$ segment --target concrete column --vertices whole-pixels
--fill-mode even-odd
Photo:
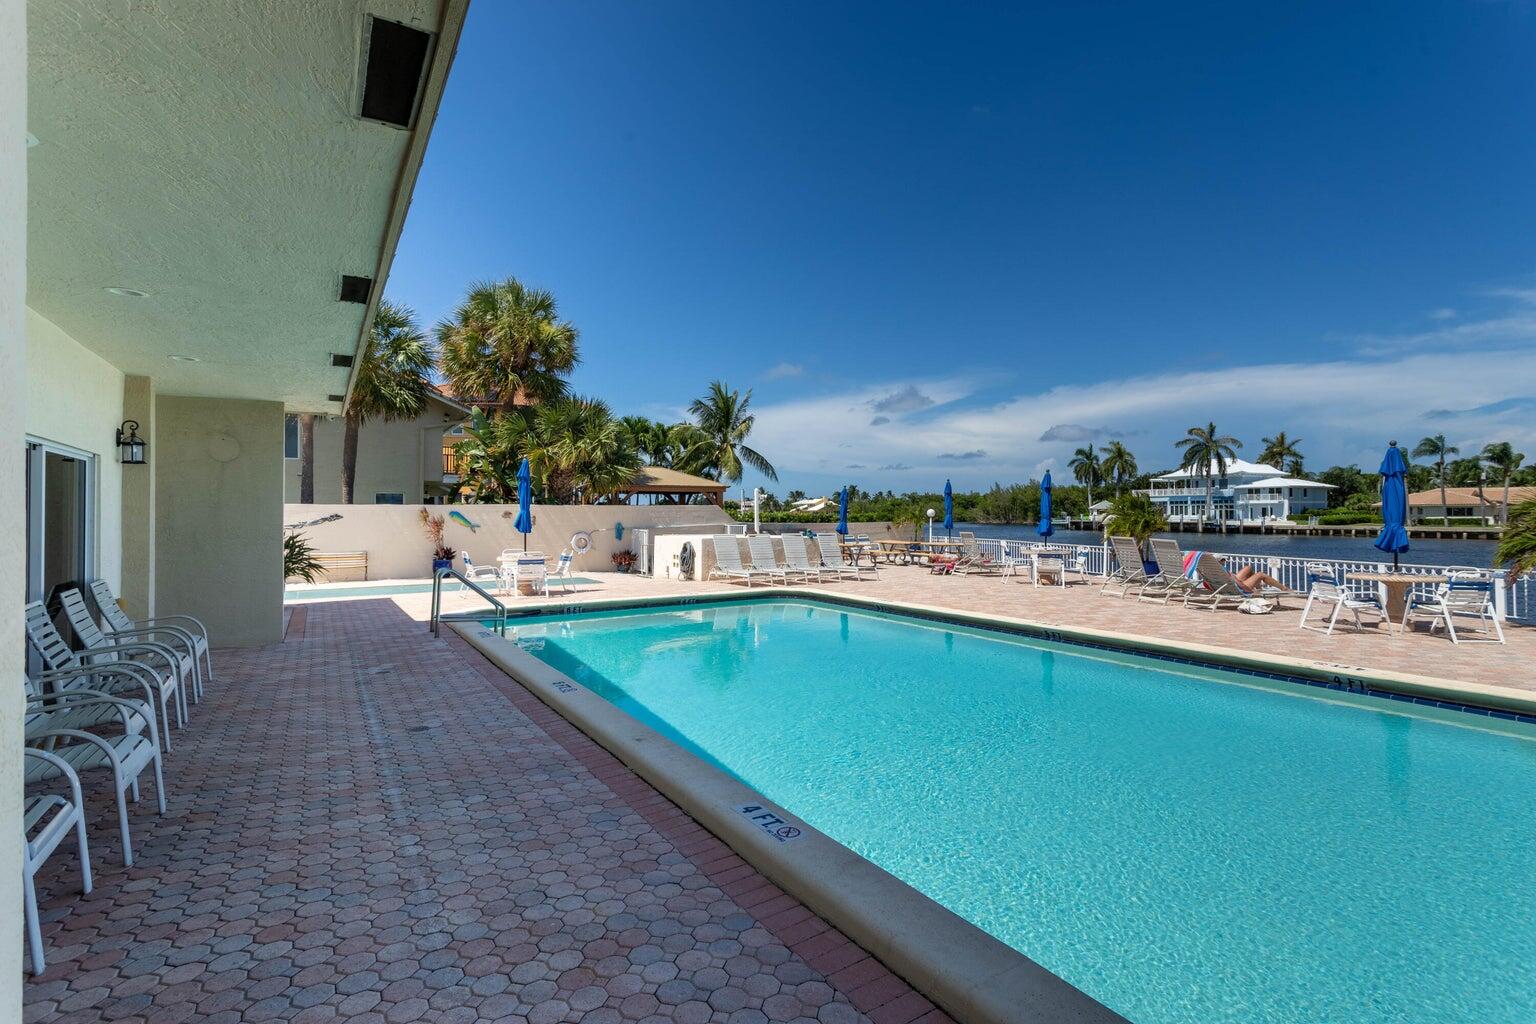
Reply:
[[[140,467],[129,467],[135,471],[122,475],[121,521],[122,541],[121,585],[118,592],[129,615],[137,620],[155,615],[156,532],[155,527],[155,473]],[[123,419],[139,422],[139,435],[149,442],[151,468],[156,464],[159,454],[154,425],[155,407],[153,384],[149,377],[129,375],[124,380]]]
[[[281,640],[283,578],[281,541],[284,488],[283,450],[284,412],[282,403],[159,395],[154,402],[158,454],[150,455],[155,477],[155,604],[159,615],[188,614],[203,619],[215,646],[256,646]]]
[[[10,685],[0,685],[0,821],[12,830],[21,816],[22,704],[18,676],[23,669],[21,598],[25,591],[24,461],[27,192],[26,122],[27,100],[27,51],[24,0],[0,0],[0,597],[0,635],[8,639],[0,645],[0,680]],[[0,1020],[21,1020],[21,1008],[20,845],[13,830],[0,843],[0,907],[5,908],[6,927],[0,929]]]

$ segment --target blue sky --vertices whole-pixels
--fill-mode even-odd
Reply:
[[[1309,466],[1376,461],[1386,440],[1442,431],[1467,451],[1497,438],[1536,448],[1536,10],[1530,3],[1000,4],[480,2],[472,10],[387,290],[430,324],[450,311],[469,281],[511,275],[552,290],[582,336],[575,390],[607,399],[618,412],[676,419],[712,377],[754,391],[758,446],[780,469],[779,494],[790,488],[983,486],[1059,469],[1080,444],[1120,437],[1148,468],[1170,464],[1185,427],[1210,419],[1245,441],[1248,456],[1276,429],[1303,438]]]

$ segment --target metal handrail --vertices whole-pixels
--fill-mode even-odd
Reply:
[[[477,593],[499,611],[497,633],[505,638],[508,610],[506,605],[475,582],[452,568],[443,568],[435,571],[433,581],[432,601],[429,628],[434,636],[440,635],[441,604],[442,580],[450,575]]]

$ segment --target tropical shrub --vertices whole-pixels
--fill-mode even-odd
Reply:
[[[285,533],[283,540],[284,570],[284,580],[298,579],[306,583],[316,583],[319,577],[324,575],[324,569],[311,545],[303,534],[297,531],[290,531]]]
[[[1517,504],[1510,510],[1510,514],[1494,558],[1495,566],[1507,566],[1511,581],[1536,568],[1536,501],[1528,501]]]

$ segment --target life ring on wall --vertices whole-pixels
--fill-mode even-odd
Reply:
[[[592,546],[592,540],[590,534],[584,531],[574,533],[570,540],[570,546],[574,554],[580,555],[588,552]]]

